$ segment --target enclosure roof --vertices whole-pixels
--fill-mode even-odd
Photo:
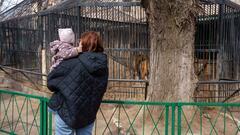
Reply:
[[[78,5],[79,2],[85,2],[90,0],[66,0],[54,6],[49,8],[42,12],[47,13],[49,13],[53,11],[65,9]]]
[[[49,0],[24,0],[18,4],[10,9],[1,14],[0,15],[0,22],[2,21],[9,20],[13,18],[15,18],[30,15],[34,14],[38,14],[42,11],[47,10],[45,9],[51,8],[51,5],[48,4]],[[66,7],[66,8],[79,2],[92,1],[97,1],[95,0],[65,0],[56,6],[53,7],[56,8],[61,8]]]
[[[54,12],[61,10],[62,12],[62,10],[74,7],[81,6],[106,6],[110,7],[115,6],[127,6],[140,5],[140,2],[116,2],[116,0],[66,0],[62,2],[41,12],[42,14],[46,14]],[[136,4],[137,3],[139,4]]]
[[[58,10],[63,10],[72,7],[76,6],[82,3],[90,3],[94,2],[93,4],[97,3],[101,5],[102,2],[108,3],[106,2],[112,2],[116,0],[65,0],[60,3],[56,5],[51,7],[47,5],[47,2],[50,0],[24,0],[12,8],[1,14],[0,15],[0,22],[13,19],[14,18],[19,18],[19,17],[31,15],[36,14],[46,14],[54,12]],[[143,18],[133,18],[131,14],[127,14],[124,12],[120,12],[122,13],[117,16],[111,16],[111,14],[105,16],[108,16],[108,20],[110,16],[110,20],[116,20],[116,18],[120,18],[121,21],[121,15],[129,16],[130,19],[127,21],[136,21],[145,19]],[[237,4],[228,0],[224,0],[224,3],[229,6],[235,9],[240,10],[240,5]],[[218,3],[223,3],[223,0],[199,0],[203,3],[209,4]],[[119,9],[114,8],[111,10],[117,10]],[[101,10],[102,14],[103,13],[106,12]],[[95,12],[100,12],[99,9]],[[85,15],[85,17],[88,17],[88,15]],[[105,18],[99,18],[102,19],[107,19]],[[107,14],[109,13],[104,13]]]
[[[143,12],[143,8],[139,5],[141,5],[140,2],[111,2],[114,0],[101,0],[103,1],[95,0],[69,0],[61,3],[41,12],[40,14],[43,15],[54,13],[58,14],[58,13],[63,11],[63,13],[65,9],[70,9],[74,7],[78,6],[82,7],[80,9],[82,13],[80,16],[90,18],[112,21],[125,22],[133,22],[137,23],[142,22],[146,22],[146,17],[144,13]],[[126,7],[131,8],[132,6],[132,10],[128,11],[124,11],[124,9],[120,7]],[[143,14],[141,15],[135,16],[136,12]]]
[[[0,15],[0,21],[3,21],[18,17],[23,16],[29,15],[31,14],[35,14],[41,11],[42,9],[43,11],[43,7],[47,0],[24,0],[18,4],[5,12],[1,14]],[[41,7],[40,5],[41,3]]]
[[[60,10],[66,8],[67,8],[78,5],[78,3],[93,2],[112,2],[115,0],[64,0],[60,3],[54,6],[52,6],[48,5],[49,0],[24,0],[18,4],[10,9],[6,11],[5,12],[0,14],[0,22],[12,19],[12,18],[16,18],[29,15],[36,14],[41,13],[39,12],[45,11],[45,14],[47,11],[51,12],[51,11],[59,9]]]

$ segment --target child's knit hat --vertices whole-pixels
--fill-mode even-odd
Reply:
[[[61,28],[57,30],[59,31],[58,32],[60,41],[70,43],[72,43],[72,45],[75,41],[75,35],[72,29],[70,28]]]

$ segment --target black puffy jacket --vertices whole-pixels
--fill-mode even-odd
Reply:
[[[95,121],[97,112],[99,108],[102,98],[106,90],[108,80],[108,76],[107,57],[104,53],[88,52],[84,52],[77,57],[62,61],[48,76],[48,89],[54,92],[48,104],[48,105],[52,110],[57,111],[59,115],[63,120],[66,124],[72,128],[81,128],[90,124]]]

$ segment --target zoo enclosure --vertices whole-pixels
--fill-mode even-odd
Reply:
[[[198,84],[198,88],[195,92],[194,96],[196,101],[221,102],[226,101],[235,96],[239,96],[239,90],[240,56],[238,52],[240,51],[240,35],[238,31],[240,27],[240,9],[239,5],[235,4],[230,1],[208,0],[202,2],[201,6],[203,9],[205,11],[200,13],[197,19],[197,26],[195,38],[195,61],[194,59],[196,73],[200,81]]]
[[[145,13],[139,2],[99,2],[85,3],[82,1],[77,2],[70,0],[43,11],[39,10],[37,14],[17,16],[13,18],[6,16],[0,24],[0,58],[1,64],[25,70],[47,74],[50,64],[49,42],[58,38],[57,33],[57,29],[63,27],[72,27],[76,35],[77,40],[81,33],[92,30],[100,33],[104,41],[105,52],[108,54],[110,74],[109,88],[108,90],[110,99],[119,99],[120,97],[133,98],[139,98],[144,99],[146,93],[147,81],[149,70],[149,51],[150,49],[148,27]],[[197,101],[200,94],[202,101],[219,101],[219,92],[218,88],[219,83],[213,84],[211,81],[228,80],[236,83],[236,89],[232,90],[238,91],[237,87],[239,78],[240,67],[239,49],[239,39],[240,35],[237,30],[240,26],[239,6],[227,0],[223,1],[217,0],[200,0],[203,11],[198,16],[196,25],[195,48],[195,70],[200,81],[204,81],[205,85],[209,80],[209,84],[213,85],[214,89],[210,89],[204,86],[200,83],[195,97]],[[43,83],[46,78],[40,76],[30,77],[35,80],[43,79]],[[211,93],[211,98],[206,94],[200,91],[209,91]],[[21,78],[18,72],[14,76]],[[229,85],[222,82],[221,85]],[[224,89],[222,92],[230,92]]]
[[[76,39],[79,39],[80,34],[86,31],[98,31],[103,38],[105,51],[108,56],[110,76],[109,85],[109,98],[116,99],[124,97],[144,99],[145,95],[147,81],[139,79],[135,80],[135,78],[139,78],[142,76],[139,70],[141,61],[146,61],[149,54],[148,31],[144,9],[140,7],[140,3],[132,3],[128,2],[116,3],[104,3],[100,2],[88,3],[83,3],[69,0],[50,9],[37,13],[39,14],[25,16],[3,21],[1,24],[1,47],[2,65],[4,65],[40,73],[46,74],[51,64],[50,61],[49,43],[58,38],[57,29],[64,27],[72,27],[76,34]],[[40,76],[33,79],[37,80],[42,79],[46,80],[46,78]],[[145,72],[145,76],[140,78],[145,79],[148,75]],[[79,40],[75,40],[77,41],[76,45],[78,45]],[[32,37],[30,39],[25,37]],[[20,78],[23,75],[19,75]]]

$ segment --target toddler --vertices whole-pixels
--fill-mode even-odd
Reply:
[[[60,62],[66,59],[74,57],[78,55],[78,53],[82,52],[82,51],[81,47],[74,47],[73,45],[75,41],[75,35],[72,29],[70,28],[66,28],[62,29],[58,29],[59,39],[60,40],[56,40],[50,43],[50,51],[53,56],[51,60],[52,62],[52,66],[50,68],[50,72],[60,64]]]

